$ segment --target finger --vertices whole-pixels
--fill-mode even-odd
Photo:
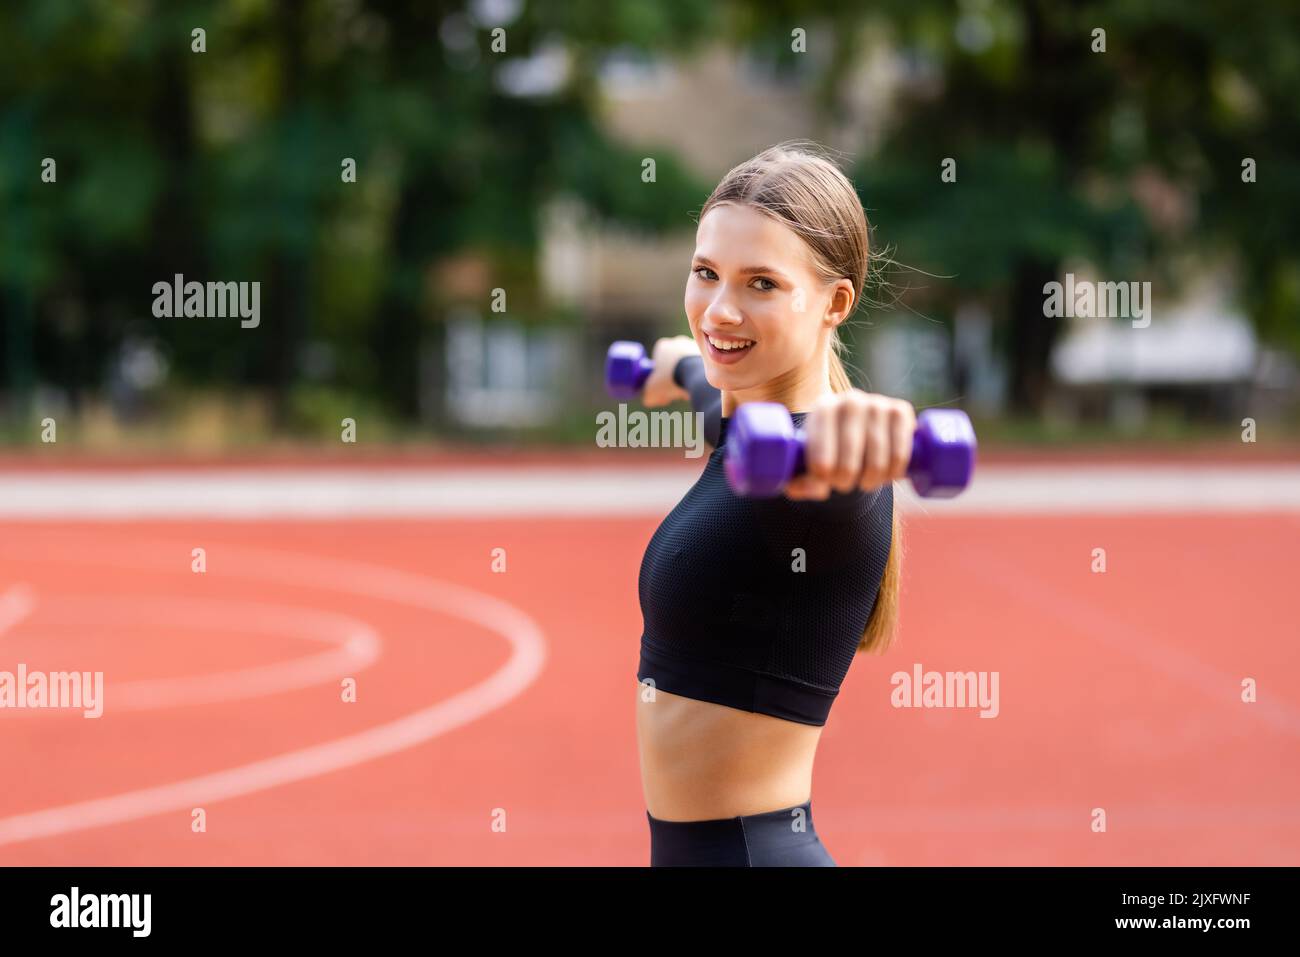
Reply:
[[[901,402],[892,410],[889,419],[889,425],[891,441],[891,455],[889,469],[889,481],[895,481],[905,479],[912,452],[915,430],[915,412],[910,403]]]
[[[657,367],[644,384],[641,396],[641,401],[644,406],[651,408],[667,405],[674,400],[673,393],[676,388],[674,384],[665,381],[662,373]]]
[[[860,475],[858,486],[866,490],[877,488],[887,480],[890,455],[890,435],[885,414],[884,399],[873,395],[866,416],[866,449],[863,470]]]
[[[805,421],[807,439],[805,449],[805,470],[808,477],[828,483],[832,478],[837,458],[837,401],[832,397],[825,397],[816,403]]]
[[[832,487],[824,481],[804,475],[793,479],[785,487],[784,492],[787,498],[794,500],[823,500],[829,497]]]
[[[853,490],[862,474],[867,438],[868,401],[865,394],[855,392],[843,396],[836,419],[838,435],[835,469],[832,478],[832,485],[838,491],[845,493]]]

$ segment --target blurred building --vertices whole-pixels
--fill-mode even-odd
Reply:
[[[1055,384],[1054,410],[1068,419],[1104,421],[1134,432],[1144,427],[1154,406],[1161,405],[1188,416],[1223,420],[1244,409],[1266,416],[1279,411],[1296,388],[1296,366],[1282,353],[1262,349],[1248,317],[1231,306],[1230,282],[1222,275],[1193,284],[1181,301],[1157,306],[1148,327],[1135,327],[1128,319],[1076,318],[1053,352],[1051,368]]]
[[[572,393],[574,366],[556,357],[579,356],[587,369],[599,368],[609,342],[621,338],[644,340],[686,332],[682,303],[695,231],[695,216],[708,194],[701,194],[695,207],[681,209],[681,231],[656,238],[595,223],[578,201],[558,196],[544,211],[539,267],[545,297],[558,308],[579,314],[581,324],[546,330],[515,326],[499,335],[488,330],[503,321],[465,315],[449,329],[447,400],[453,415],[466,424],[535,424],[559,413],[559,406],[541,397]],[[613,137],[653,158],[668,151],[707,182],[716,182],[733,165],[780,141],[806,137],[852,154],[874,148],[880,137],[887,94],[898,73],[889,57],[862,57],[850,94],[848,114],[838,126],[828,127],[818,120],[812,74],[796,54],[793,66],[785,66],[719,45],[689,59],[673,60],[622,52],[609,58],[601,71],[602,121]],[[525,391],[512,384],[515,371],[534,368],[533,387]],[[628,171],[629,178],[641,175],[638,167]]]
[[[781,140],[808,137],[853,154],[876,145],[890,76],[879,67],[885,58],[861,57],[861,75],[848,85],[855,93],[847,119],[836,129],[818,123],[813,77],[797,54],[790,69],[720,46],[686,61],[611,58],[602,72],[603,121],[610,134],[632,147],[644,145],[649,158],[667,148],[706,182],[716,182],[729,168]],[[548,213],[547,241],[543,246],[542,274],[549,293],[558,301],[577,307],[595,326],[655,323],[660,328],[682,318],[681,301],[688,270],[698,208],[681,210],[682,228],[679,234],[657,239],[597,228],[584,221],[581,209],[560,199]]]
[[[701,194],[695,207],[681,210],[681,230],[656,237],[597,223],[577,200],[557,196],[544,211],[538,266],[544,298],[555,307],[580,318],[579,323],[542,328],[467,312],[447,328],[445,402],[453,417],[469,426],[539,425],[560,416],[569,400],[599,402],[604,398],[595,374],[611,341],[686,333],[682,302]],[[838,124],[824,121],[813,76],[797,55],[787,67],[720,45],[683,60],[622,53],[609,57],[601,73],[602,121],[612,136],[650,158],[670,153],[710,184],[734,165],[780,140],[808,137],[854,157],[872,154],[881,140],[895,91],[929,83],[926,68],[867,38],[868,54],[858,58]],[[1266,415],[1295,399],[1296,364],[1283,354],[1260,349],[1249,318],[1231,308],[1228,281],[1222,278],[1198,286],[1177,304],[1161,305],[1148,328],[1135,328],[1125,319],[1074,319],[1052,353],[1053,412],[1063,419],[1103,421],[1134,430],[1143,426],[1154,404],[1170,405],[1184,415],[1223,419],[1248,403]],[[849,357],[850,372],[862,387],[927,404],[957,401],[977,415],[998,416],[1004,411],[1009,387],[1005,346],[994,345],[997,323],[988,304],[973,301],[957,305],[951,315],[921,317],[875,309],[855,317],[857,347]]]

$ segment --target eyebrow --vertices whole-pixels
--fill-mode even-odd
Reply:
[[[786,278],[784,273],[780,270],[766,266],[749,266],[739,270],[740,275],[769,274]],[[717,265],[706,257],[698,255],[693,257],[693,261],[716,271],[718,270]]]

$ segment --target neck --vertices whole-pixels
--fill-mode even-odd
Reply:
[[[783,405],[792,412],[804,412],[809,410],[821,396],[834,392],[830,386],[828,358],[823,354],[807,365],[793,369],[759,386],[749,389],[722,392],[722,416],[731,417],[740,404],[756,401],[775,402]]]

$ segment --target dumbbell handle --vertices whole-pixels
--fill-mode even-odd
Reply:
[[[786,407],[778,403],[752,402],[738,406],[727,431],[725,469],[730,484],[737,493],[751,497],[769,497],[779,494],[789,480],[806,472],[806,431],[795,426]],[[925,497],[945,498],[957,495],[969,484],[975,461],[976,439],[970,420],[963,411],[952,409],[926,409],[918,417],[907,475],[917,493]]]

